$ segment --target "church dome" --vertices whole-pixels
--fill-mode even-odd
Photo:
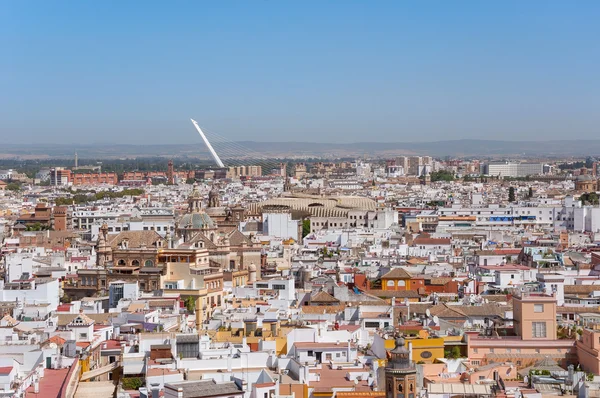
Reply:
[[[593,177],[587,174],[583,174],[578,176],[577,175],[576,181],[579,182],[583,182],[592,181],[593,179]]]
[[[215,224],[208,214],[201,212],[195,212],[189,213],[183,215],[179,221],[179,227],[182,229],[189,228],[193,229],[214,228]]]

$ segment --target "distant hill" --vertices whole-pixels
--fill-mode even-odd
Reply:
[[[221,147],[219,143],[214,144],[216,151],[225,159],[229,158],[322,157],[327,158],[365,156],[376,157],[386,157],[416,154],[440,157],[446,156],[461,157],[471,156],[488,157],[509,156],[513,157],[592,156],[600,154],[600,140],[569,140],[523,141],[482,140],[464,139],[429,142],[409,142],[375,143],[371,142],[349,143],[270,142],[243,141],[227,144]],[[160,156],[174,157],[206,158],[210,155],[202,143],[195,143],[187,145],[147,145],[95,144],[78,145],[34,144],[29,145],[3,144],[0,148],[0,158],[72,158],[77,151],[79,158],[111,158]]]

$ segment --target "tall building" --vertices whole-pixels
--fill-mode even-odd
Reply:
[[[391,356],[385,369],[386,398],[415,398],[417,390],[417,373],[415,364],[410,358],[410,351],[404,346],[405,342],[403,338],[397,338],[395,344],[395,348],[389,352]]]
[[[168,163],[167,178],[167,182],[169,185],[173,185],[174,183],[174,172],[173,161],[171,160],[170,159]]]
[[[294,167],[294,175],[296,179],[300,179],[304,177],[307,173],[307,168],[305,164],[303,163],[297,163]]]
[[[67,207],[61,206],[56,206],[53,210],[53,216],[54,220],[53,225],[53,229],[56,231],[65,231],[68,229],[67,224]]]
[[[418,156],[413,156],[409,158],[409,166],[408,170],[410,175],[418,175],[419,173],[420,166],[422,165],[422,158]]]
[[[56,186],[61,185],[68,185],[71,181],[71,175],[72,177],[71,171],[62,167],[55,167],[50,170],[50,185]]]

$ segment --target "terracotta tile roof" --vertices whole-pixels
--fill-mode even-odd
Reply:
[[[343,312],[346,306],[342,304],[338,305],[318,306],[302,306],[301,311],[305,314],[329,314]]]
[[[310,301],[316,303],[339,303],[340,301],[328,293],[324,291],[319,291],[311,297]]]
[[[94,320],[96,324],[110,324],[110,319],[116,317],[118,314],[108,313],[104,313],[100,314],[86,314],[87,317]],[[63,327],[69,324],[73,319],[80,314],[57,314],[58,318],[58,325]]]
[[[439,304],[430,308],[431,316],[437,316],[440,318],[465,318],[466,314],[460,309],[455,306],[447,306],[443,304]],[[412,312],[412,305],[411,310]]]
[[[336,391],[336,397],[345,398],[364,398],[368,397],[375,398],[384,398],[386,395],[385,391]]]
[[[176,299],[154,299],[152,300],[148,300],[148,303],[149,307],[173,307],[175,303]]]
[[[94,323],[95,321],[83,313],[80,313],[75,316],[68,325],[90,325]],[[81,323],[75,321],[78,319],[81,320]]]
[[[127,239],[129,248],[139,248],[144,246],[148,248],[157,247],[157,242],[165,240],[155,231],[123,231],[118,234],[113,236],[109,236],[109,243],[114,251],[115,250],[118,249],[123,241]]]
[[[12,365],[7,367],[0,367],[0,374],[5,375],[10,373],[13,369]]]
[[[231,246],[241,246],[243,242],[249,246],[253,244],[252,240],[250,239],[241,232],[239,230],[235,229],[229,234],[228,238]]]
[[[412,276],[408,272],[401,268],[398,267],[391,270],[387,273],[380,278],[382,279],[411,279]]]
[[[567,294],[582,294],[586,295],[595,291],[600,291],[600,285],[565,285],[564,288],[564,293]]]
[[[54,343],[58,345],[56,346],[62,346],[67,341],[61,337],[57,335],[53,336],[45,341],[48,343]]]
[[[572,306],[557,306],[556,311],[561,314],[564,313],[600,313],[600,309],[596,306],[591,307],[591,306],[576,307]]]
[[[451,245],[451,239],[441,238],[438,239],[434,238],[427,238],[419,237],[415,239],[414,238],[413,244],[416,245]]]
[[[197,232],[190,240],[186,242],[181,244],[178,248],[190,248],[194,246],[196,242],[203,242],[204,244],[204,248],[209,249],[216,249],[219,247],[211,241],[208,237],[201,232]]]
[[[385,298],[393,298],[391,297],[400,298],[420,298],[419,292],[412,290],[369,290],[368,293],[378,297]]]

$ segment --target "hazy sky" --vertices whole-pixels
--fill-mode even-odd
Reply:
[[[515,139],[600,138],[600,1],[501,0],[497,1],[329,1],[325,0],[279,1],[64,1],[0,1],[0,139],[9,143],[73,141],[77,143],[114,142],[198,143],[199,139],[188,119],[193,116],[201,126],[234,140],[281,141],[424,141],[466,138]]]

